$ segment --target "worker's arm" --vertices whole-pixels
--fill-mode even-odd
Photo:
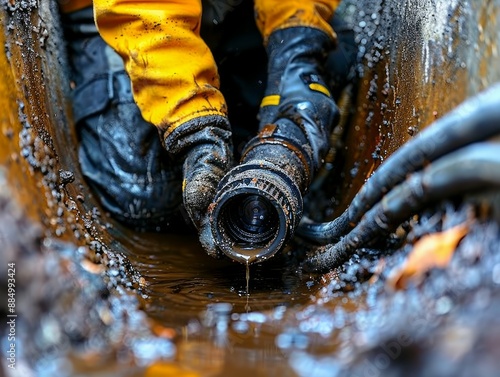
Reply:
[[[219,77],[212,54],[199,35],[201,19],[201,0],[141,0],[94,0],[95,18],[100,33],[106,42],[118,52],[124,60],[126,69],[131,79],[134,98],[144,118],[158,127],[167,150],[174,158],[184,161],[184,178],[183,191],[185,207],[197,227],[203,214],[213,197],[217,185],[231,162],[231,134],[225,101],[219,89]]]
[[[145,119],[158,126],[168,133],[180,124],[192,119],[208,115],[226,116],[227,111],[224,99],[219,89],[219,80],[216,65],[209,49],[200,37],[201,0],[153,1],[121,0],[94,0],[95,14],[99,32],[106,42],[120,54],[125,62],[126,69],[131,79],[135,99]]]
[[[328,148],[330,130],[338,118],[338,109],[329,91],[325,69],[326,57],[335,45],[336,35],[329,23],[337,6],[340,1],[312,0],[255,0],[256,21],[264,39],[268,56],[268,74],[266,92],[259,111],[260,127],[275,123],[280,119],[285,118],[299,125],[307,135],[314,164],[314,168],[318,168]]]

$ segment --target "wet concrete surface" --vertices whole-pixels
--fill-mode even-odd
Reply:
[[[498,221],[498,194],[439,204],[405,223],[408,243],[402,244],[398,232],[372,249],[363,249],[344,266],[325,275],[307,275],[297,262],[306,247],[298,240],[271,261],[250,267],[247,290],[246,267],[232,262],[215,260],[205,255],[194,236],[136,233],[120,226],[103,212],[79,173],[68,96],[69,85],[64,68],[64,51],[53,2],[3,2],[2,20],[6,34],[1,36],[6,53],[0,55],[2,115],[0,145],[0,236],[2,265],[16,263],[16,314],[15,369],[9,367],[9,359],[2,354],[3,374],[15,376],[386,376],[495,376],[499,368],[499,335],[500,235]],[[347,1],[341,6],[347,20],[353,25],[359,47],[358,81],[345,136],[327,183],[331,185],[321,199],[329,205],[320,206],[312,216],[326,218],[343,209],[370,173],[405,140],[471,95],[498,80],[499,2],[363,2]],[[471,223],[448,268],[431,270],[422,282],[396,291],[389,283],[391,275],[404,262],[416,239],[465,222]],[[5,319],[10,309],[5,299],[0,306]],[[3,320],[2,334],[8,335],[10,330]],[[11,347],[4,336],[1,350]],[[1,285],[7,286],[6,276],[0,276]]]

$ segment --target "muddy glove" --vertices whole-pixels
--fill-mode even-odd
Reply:
[[[261,104],[259,115],[260,127],[274,123],[281,118],[285,118],[299,125],[308,138],[313,156],[313,170],[317,169],[328,147],[329,135],[333,124],[338,120],[339,111],[325,83],[323,68],[326,57],[333,45],[331,37],[319,29],[307,27],[291,27],[274,31],[269,37],[267,45],[268,61],[268,78],[266,94]]]
[[[232,163],[232,147],[230,126],[228,121],[224,116],[215,115],[196,118],[178,126],[164,138],[166,150],[178,161],[183,161],[183,199],[185,208],[194,225],[201,230],[207,207],[211,202],[215,194],[217,185]]]

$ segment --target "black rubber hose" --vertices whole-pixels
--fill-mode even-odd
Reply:
[[[484,142],[464,147],[437,160],[422,171],[413,174],[405,181],[393,189],[378,203],[367,212],[358,225],[337,243],[317,248],[312,256],[308,257],[304,264],[304,268],[309,271],[325,272],[343,263],[351,256],[352,252],[378,237],[388,233],[396,228],[399,224],[431,203],[460,194],[494,188],[500,188],[500,144]]]
[[[452,151],[472,143],[485,140],[500,133],[500,84],[496,84],[483,92],[469,99],[425,129],[395,152],[377,169],[357,194],[347,209],[339,217],[332,221],[323,223],[301,222],[296,233],[302,237],[318,243],[326,243],[335,241],[348,232],[352,224],[356,224],[366,212],[386,194],[390,189],[404,180],[411,173],[420,169],[426,164]]]

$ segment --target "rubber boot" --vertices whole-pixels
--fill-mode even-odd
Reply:
[[[112,216],[128,225],[149,230],[158,230],[167,228],[172,221],[177,223],[180,214],[182,175],[181,167],[173,164],[161,144],[157,129],[143,119],[140,112],[133,99],[129,77],[125,72],[122,59],[100,38],[94,23],[92,7],[88,7],[62,16],[71,68],[71,77],[75,87],[72,94],[74,120],[76,125],[80,143],[79,156],[82,171],[87,181],[99,198],[102,205]]]

